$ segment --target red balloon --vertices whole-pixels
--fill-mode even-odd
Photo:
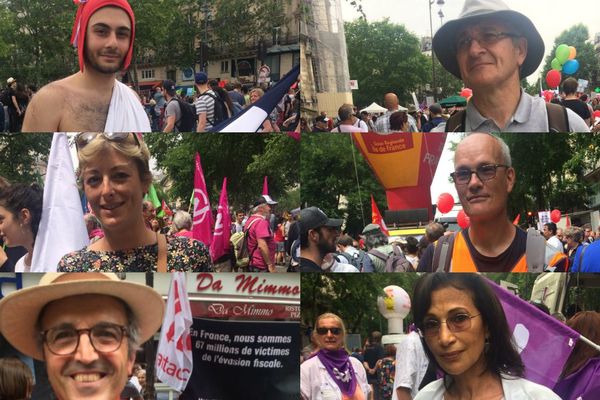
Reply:
[[[460,93],[460,96],[468,99],[469,98],[472,96],[472,89],[468,88],[463,88]]]
[[[465,229],[470,226],[470,219],[463,210],[460,210],[457,216],[457,222],[459,226],[463,229]]]
[[[546,89],[543,93],[544,97],[546,102],[550,102],[552,99],[554,95],[553,91],[547,90]]]
[[[440,212],[444,214],[447,213],[452,210],[452,209],[454,205],[454,200],[452,195],[448,193],[443,193],[439,195],[437,203],[437,207]]]
[[[553,70],[549,70],[546,76],[546,82],[550,88],[555,88],[559,86],[561,81],[561,74],[559,71]]]
[[[561,214],[560,210],[556,209],[552,210],[550,215],[551,217],[551,221],[555,223],[557,223],[559,222],[561,218]]]

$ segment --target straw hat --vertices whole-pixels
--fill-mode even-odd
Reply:
[[[161,295],[152,288],[132,282],[122,281],[113,273],[83,272],[85,273],[48,273],[43,276],[37,286],[31,287],[13,292],[0,301],[0,333],[19,351],[38,360],[44,360],[43,352],[39,345],[39,329],[37,325],[41,310],[48,304],[53,301],[76,295],[96,294],[112,296],[121,300],[129,306],[138,324],[140,344],[151,338],[161,325],[164,313],[165,305]]]
[[[457,61],[456,48],[457,38],[461,31],[467,27],[474,25],[483,19],[492,18],[502,21],[506,21],[516,28],[521,35],[527,40],[527,54],[520,71],[520,79],[527,77],[535,71],[541,62],[544,55],[545,48],[543,40],[536,28],[529,18],[518,12],[509,9],[507,5],[501,0],[466,0],[462,11],[458,18],[447,22],[434,35],[432,43],[434,52],[444,68],[458,78],[462,79]]]

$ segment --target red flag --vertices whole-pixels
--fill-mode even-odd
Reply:
[[[211,242],[211,230],[213,223],[212,215],[204,177],[199,154],[196,152],[195,159],[194,190],[193,228],[193,238],[200,241],[206,245],[209,246]]]
[[[371,195],[372,215],[372,223],[380,226],[383,233],[387,236],[389,236],[389,232],[385,223],[378,209],[377,205],[374,200],[373,195]]]
[[[162,211],[166,214],[170,216],[174,215],[173,214],[172,210],[169,208],[164,199],[163,198],[161,205]]]
[[[221,257],[229,252],[230,245],[231,225],[231,217],[229,211],[226,184],[227,186],[227,179],[226,176],[223,180],[222,190],[220,196],[218,209],[212,241],[210,248],[210,254],[213,261],[214,262]]]
[[[571,227],[571,223],[570,216],[568,215],[566,215],[566,228]]]
[[[518,225],[518,224],[520,220],[520,215],[521,217],[520,212],[516,217],[513,222],[513,225]]]
[[[171,277],[171,284],[166,307],[166,311],[161,330],[161,334],[156,357],[156,374],[161,381],[176,390],[181,391],[185,389],[190,378],[193,367],[192,346],[191,342],[190,329],[192,325],[192,318],[190,305],[187,294],[185,272],[172,272]]]
[[[269,195],[268,188],[267,176],[264,176],[263,187],[262,191],[262,195]]]

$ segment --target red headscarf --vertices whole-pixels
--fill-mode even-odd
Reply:
[[[73,0],[78,7],[72,32],[71,42],[78,51],[79,65],[82,72],[84,71],[84,57],[85,37],[88,23],[90,18],[98,9],[109,6],[117,7],[123,9],[128,15],[131,22],[131,37],[128,51],[123,64],[123,70],[129,67],[132,57],[134,37],[135,37],[135,19],[133,11],[127,0]]]

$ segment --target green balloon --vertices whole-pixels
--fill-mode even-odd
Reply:
[[[560,62],[557,58],[554,58],[551,62],[551,67],[552,69],[560,72],[562,70],[562,66]]]
[[[594,91],[597,93],[600,93],[600,87],[596,87]]]
[[[564,44],[560,44],[557,48],[555,52],[556,59],[561,63],[559,64],[564,64],[568,59],[570,54],[570,50],[568,45]]]

